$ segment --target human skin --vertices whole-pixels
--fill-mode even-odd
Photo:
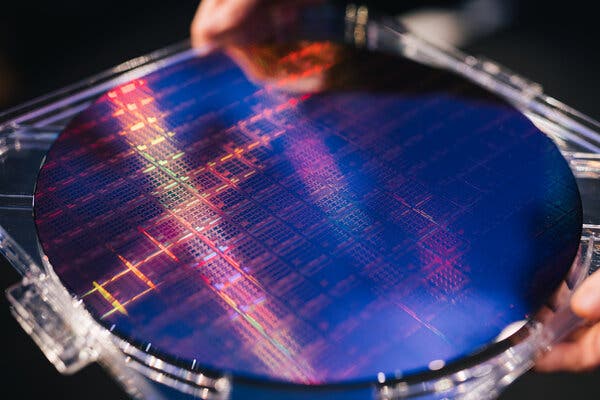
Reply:
[[[323,0],[204,0],[200,4],[191,25],[191,40],[194,47],[208,46],[215,47],[229,46],[233,45],[240,46],[264,41],[283,40],[288,36],[298,16],[298,12],[302,7],[323,2]]]
[[[286,82],[285,88],[295,91],[314,91],[323,90],[326,79],[321,76],[311,76],[301,81],[285,79],[289,74],[288,69],[273,67],[271,60],[278,59],[278,55],[288,52],[293,48],[300,48],[306,45],[301,43],[284,46],[264,46],[260,43],[277,41],[281,42],[292,36],[299,9],[308,5],[321,3],[325,0],[203,0],[197,10],[191,26],[191,41],[193,46],[214,49],[223,49],[235,59],[251,79],[271,83]],[[564,341],[554,346],[551,350],[540,356],[536,363],[536,369],[543,372],[566,371],[578,372],[595,369],[600,366],[600,322],[600,286],[600,270],[586,280],[571,298],[571,308],[579,316],[589,322]],[[330,52],[340,52],[339,48],[333,46]]]
[[[600,274],[596,272],[583,282],[571,299],[571,308],[579,316],[589,322],[582,328],[578,330],[563,342],[556,345],[536,362],[536,369],[545,372],[564,371],[579,372],[592,370],[600,366],[600,322],[600,297]]]

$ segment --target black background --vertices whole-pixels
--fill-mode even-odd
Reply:
[[[57,1],[32,4],[26,1],[0,5],[0,111],[104,70],[119,63],[186,38],[197,0],[162,1],[152,0],[105,0],[101,2]],[[511,25],[503,30],[469,45],[467,51],[476,55],[484,55],[543,85],[547,93],[595,118],[600,119],[600,102],[596,101],[600,87],[600,44],[600,25],[594,16],[596,8],[588,9],[583,1],[574,0],[565,3],[539,2],[520,7]],[[0,328],[2,351],[0,358],[0,398],[8,398],[9,393],[20,393],[20,398],[29,399],[44,397],[66,399],[125,399],[125,395],[100,367],[93,365],[72,376],[60,376],[12,318],[5,297],[0,295]],[[582,398],[600,398],[600,371],[582,374],[528,374],[519,380],[501,397],[505,400],[539,398],[547,399]],[[0,289],[4,289],[20,279],[7,264],[0,262]]]

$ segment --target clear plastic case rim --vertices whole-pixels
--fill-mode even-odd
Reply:
[[[208,52],[209,48],[191,49],[188,40],[145,55],[135,58],[96,75],[46,95],[42,96],[10,109],[0,112],[0,131],[7,128],[22,126],[44,127],[60,119],[77,113],[88,106],[89,101],[99,96],[113,87],[148,74],[161,68]]]

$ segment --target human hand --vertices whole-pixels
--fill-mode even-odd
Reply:
[[[239,46],[268,41],[282,41],[291,37],[299,17],[299,11],[304,7],[325,2],[323,0],[202,0],[191,25],[191,40],[194,47],[208,46],[213,47]]]
[[[600,276],[600,271],[591,275],[576,291],[571,300],[571,309],[582,318],[588,321],[596,321],[578,330],[566,340],[556,345],[536,362],[536,370],[544,372],[565,371],[578,372],[591,370],[600,366],[600,321]]]
[[[237,63],[252,81],[296,92],[311,92],[320,91],[325,81],[325,72],[337,53],[335,46],[328,44],[317,45],[296,40],[295,33],[301,9],[308,6],[322,3],[326,0],[202,0],[191,25],[191,39],[193,47],[223,50]],[[311,65],[324,68],[310,68]]]

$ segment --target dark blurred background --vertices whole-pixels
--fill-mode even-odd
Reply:
[[[35,4],[5,0],[0,7],[0,111],[87,77],[127,60],[184,39],[188,36],[189,26],[198,0],[161,1],[157,0],[105,0],[101,2],[65,1],[42,2]],[[477,0],[473,1],[423,1],[398,1],[402,5],[394,7],[396,12],[408,15],[406,22],[426,35],[448,37],[469,53],[493,59],[528,78],[542,84],[548,94],[600,120],[600,102],[596,101],[600,88],[600,47],[597,42],[600,37],[600,28],[594,8],[582,0],[563,2],[529,2],[525,5],[514,1]],[[20,398],[27,399],[45,397],[65,399],[125,399],[124,394],[98,366],[91,366],[72,376],[60,376],[12,318],[4,296],[0,296],[1,343],[5,348],[0,359],[0,397],[5,398],[8,393],[21,393]],[[600,371],[582,374],[527,374],[508,389],[501,399],[563,399],[569,396],[576,398],[600,398]],[[20,279],[7,264],[0,262],[0,289],[4,289]]]

